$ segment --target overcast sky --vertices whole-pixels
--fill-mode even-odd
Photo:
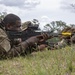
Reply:
[[[69,5],[71,4],[75,4],[75,0],[0,0],[0,12],[5,12],[6,11],[8,13],[13,13],[17,15],[21,18],[22,22],[34,19],[38,19],[39,21],[40,23],[41,21],[41,26],[43,26],[43,24],[48,23],[52,21],[56,21],[61,20],[69,24],[75,24],[75,13],[74,9]]]

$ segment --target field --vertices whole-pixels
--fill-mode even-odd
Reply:
[[[32,53],[32,54],[22,57],[23,56],[12,58],[14,59],[8,59],[0,60],[0,75],[75,75],[75,48],[74,46],[72,47],[67,47],[62,49],[56,50],[48,50],[46,49],[45,51]]]

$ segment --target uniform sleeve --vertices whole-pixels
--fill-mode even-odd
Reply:
[[[11,47],[10,40],[8,38],[6,33],[1,30],[0,31],[0,52],[3,53],[1,52],[6,52],[6,56],[11,57],[18,56],[25,53],[30,53],[31,52],[29,48],[28,50],[29,46],[27,42],[23,42],[21,43],[17,46],[15,46]]]
[[[4,50],[4,51],[8,52],[10,49],[11,48],[9,39],[8,39],[7,35],[4,31],[0,29],[0,52]]]
[[[14,57],[19,56],[23,54],[24,55],[29,52],[30,54],[30,49],[29,51],[28,46],[26,42],[24,42],[20,43],[18,46],[14,46],[8,51],[7,56],[10,57]]]
[[[23,47],[21,43],[20,45],[11,47],[10,40],[9,40],[7,35],[4,31],[0,29],[0,54],[3,54],[3,56],[5,52],[6,54],[6,56],[11,56],[9,57],[13,56],[11,57],[16,56],[22,54],[25,50],[26,47]]]

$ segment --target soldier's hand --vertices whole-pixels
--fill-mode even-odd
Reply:
[[[43,35],[39,35],[31,37],[25,41],[31,45],[35,44],[36,43],[40,43],[44,41],[48,38],[47,34],[41,34]]]
[[[43,33],[41,36],[40,42],[42,42],[46,41],[49,37],[47,33]]]
[[[38,48],[41,52],[42,51],[47,47],[49,46],[45,44],[42,44],[38,46]]]
[[[37,36],[32,36],[34,37],[31,37],[25,41],[30,45],[34,45],[32,44],[38,43],[39,40]]]

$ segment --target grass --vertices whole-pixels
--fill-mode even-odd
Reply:
[[[2,60],[0,60],[0,75],[75,75],[75,53],[74,46],[72,47],[67,47],[62,49],[56,50],[46,50],[42,52],[39,52],[33,53],[24,57],[16,57],[12,59]]]

